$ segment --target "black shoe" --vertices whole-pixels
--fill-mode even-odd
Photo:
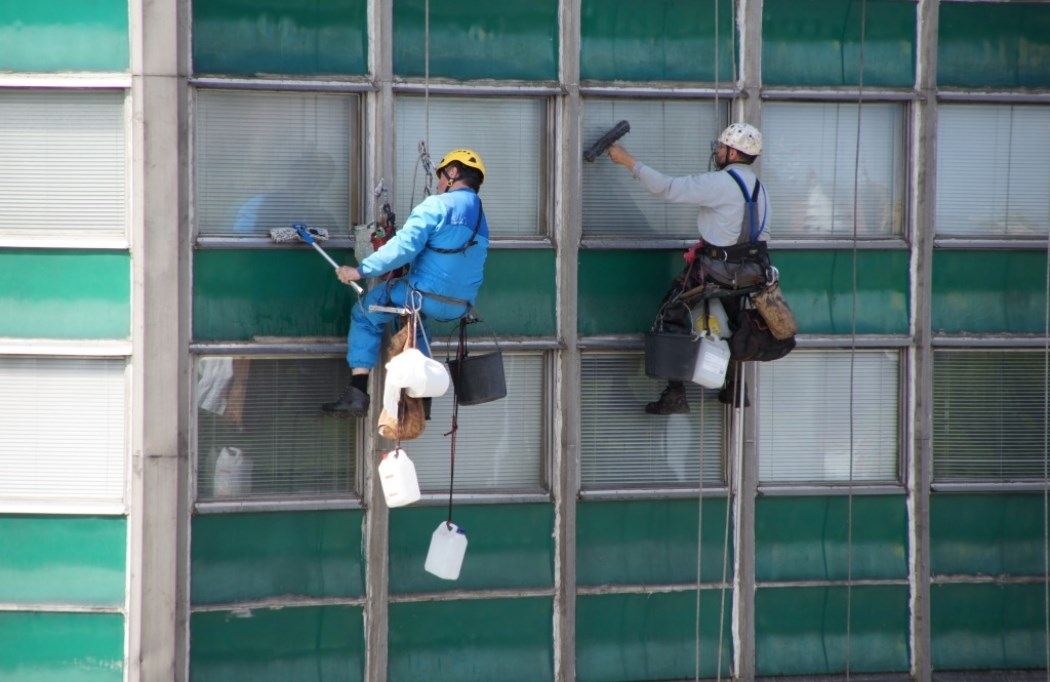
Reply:
[[[321,407],[324,412],[328,414],[340,416],[366,416],[368,412],[370,404],[370,398],[368,394],[358,389],[352,385],[348,385],[348,387],[340,398],[334,402],[323,403]]]
[[[662,393],[658,401],[648,403],[645,407],[645,412],[649,414],[659,414],[664,415],[689,413],[689,406],[684,386],[676,386],[668,385]]]
[[[734,404],[734,397],[736,398],[736,402],[739,403],[739,396],[736,395],[737,391],[735,382],[731,381],[725,387],[720,390],[718,397],[719,401],[723,404],[730,405]],[[750,402],[746,383],[744,384],[743,407],[750,407]]]

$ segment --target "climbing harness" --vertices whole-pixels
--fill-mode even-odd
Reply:
[[[471,235],[463,245],[455,249],[447,249],[430,246],[428,243],[425,249],[444,254],[455,254],[464,252],[469,248],[478,244],[476,238],[480,228],[484,213],[482,204],[480,198],[478,198],[479,205],[478,210],[478,215],[474,226]]]

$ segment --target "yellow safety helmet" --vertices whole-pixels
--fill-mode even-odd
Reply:
[[[467,167],[475,169],[481,173],[483,180],[486,173],[486,170],[481,158],[477,153],[469,149],[459,149],[448,152],[442,159],[435,170],[437,175],[451,162],[458,162]]]

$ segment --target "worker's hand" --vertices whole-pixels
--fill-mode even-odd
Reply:
[[[336,271],[338,279],[344,284],[348,285],[362,278],[358,269],[350,266],[342,265]]]
[[[635,158],[620,145],[614,144],[608,149],[608,155],[613,162],[625,166],[628,170],[632,170],[636,162]]]

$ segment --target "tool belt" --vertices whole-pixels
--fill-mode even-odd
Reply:
[[[701,254],[714,260],[730,263],[753,262],[763,262],[768,261],[767,244],[763,241],[752,243],[746,243],[725,247],[719,247],[707,244],[700,249]]]

